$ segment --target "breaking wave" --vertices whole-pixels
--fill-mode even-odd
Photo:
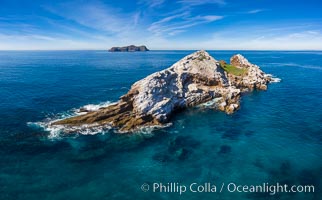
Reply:
[[[89,104],[76,109],[75,108],[63,113],[56,114],[54,117],[49,117],[39,122],[28,122],[27,125],[32,128],[39,128],[45,131],[49,132],[48,138],[52,139],[59,138],[60,138],[63,133],[75,133],[85,135],[93,135],[99,133],[103,133],[109,131],[112,127],[108,125],[100,126],[97,124],[90,124],[92,125],[85,124],[81,126],[72,126],[56,125],[52,125],[52,123],[67,118],[79,115],[85,114],[92,111],[96,111],[107,106],[115,104],[115,102],[106,101],[98,104]]]
[[[281,82],[281,79],[279,78],[273,76],[275,75],[269,74],[264,75],[267,77],[270,77],[271,79],[270,83],[271,82],[272,83],[276,83]]]
[[[109,101],[105,101],[107,102],[103,102],[98,104],[89,104],[84,106],[79,109],[78,108],[78,112],[82,112],[83,109],[85,112],[88,111],[86,112],[91,111],[96,111],[102,108],[107,107],[113,104],[114,104],[116,103],[112,103]]]
[[[41,129],[49,133],[48,138],[51,139],[58,139],[67,133],[68,134],[94,135],[100,133],[104,134],[111,130],[112,126],[108,125],[90,124],[84,124],[80,126],[51,125],[55,122],[67,118],[71,117],[85,114],[88,112],[96,111],[102,108],[115,104],[116,102],[106,101],[108,102],[104,102],[97,104],[89,104],[76,109],[75,108],[63,113],[57,114],[53,117],[46,118],[45,120],[38,122],[28,122],[27,125],[32,128]],[[150,135],[155,130],[171,126],[173,123],[168,123],[163,125],[159,125],[147,126],[141,127],[133,131],[133,133],[138,133],[146,135]],[[120,133],[127,133],[118,130],[114,130],[115,132]]]
[[[280,80],[282,79],[278,78],[274,77],[276,78],[272,77],[271,82],[273,83],[277,83],[282,81]]]

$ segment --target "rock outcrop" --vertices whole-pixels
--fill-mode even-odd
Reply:
[[[141,46],[129,45],[131,46],[117,47],[113,47],[107,51],[112,52],[127,52],[142,51],[149,51],[149,50],[146,46],[142,45]]]
[[[246,73],[240,76],[233,75],[223,69],[220,63],[204,51],[198,51],[185,57],[167,69],[154,73],[139,81],[133,84],[128,93],[121,97],[119,101],[114,104],[96,111],[91,111],[85,114],[57,121],[50,125],[55,126],[62,125],[66,127],[73,127],[73,131],[82,126],[91,127],[108,125],[115,128],[121,132],[126,132],[135,130],[141,127],[155,125],[161,125],[167,123],[176,111],[195,106],[209,104],[211,108],[218,109],[230,114],[239,108],[239,99],[242,91],[257,89],[267,89],[266,85],[271,81],[271,77],[263,73],[258,66],[251,64],[242,55],[236,55],[231,58],[231,62],[237,67],[245,69]]]
[[[251,90],[255,89],[266,90],[267,88],[267,84],[272,81],[272,79],[271,75],[267,74],[266,74],[256,65],[252,64],[245,58],[242,55],[238,54],[233,56],[232,56],[230,60],[231,65],[236,66],[236,67],[246,69],[246,74],[242,76],[237,76],[228,73],[227,76],[231,85],[241,89],[243,91]]]

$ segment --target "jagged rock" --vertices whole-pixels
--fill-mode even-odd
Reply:
[[[227,113],[232,113],[239,108],[239,101],[241,90],[248,88],[253,88],[263,89],[270,80],[270,77],[265,75],[257,66],[250,63],[241,55],[232,56],[232,63],[240,63],[239,67],[247,67],[247,74],[243,76],[237,76],[229,74],[222,69],[220,63],[204,51],[198,51],[185,57],[167,69],[154,73],[139,81],[133,84],[128,93],[121,97],[117,103],[101,109],[97,111],[91,111],[86,114],[65,119],[52,123],[51,126],[63,125],[67,127],[74,127],[74,130],[84,125],[89,126],[95,126],[110,125],[122,132],[132,131],[141,127],[153,125],[161,125],[168,122],[175,111],[194,106],[216,99],[212,107],[226,112]]]
[[[78,111],[79,113],[84,112],[89,112],[89,110],[87,110],[87,109],[82,107],[82,109],[81,107]]]
[[[231,64],[232,65],[241,68],[247,69],[247,73],[245,75],[241,76],[236,76],[232,74],[227,74],[230,84],[235,86],[243,91],[251,90],[256,89],[263,90],[267,90],[267,84],[272,81],[272,78],[268,75],[267,75],[256,65],[252,64],[245,58],[242,55],[239,54],[232,56],[230,60]]]
[[[237,104],[231,104],[225,108],[226,113],[231,114],[232,113],[239,108],[239,104],[235,103]]]
[[[142,51],[149,51],[149,50],[146,46],[142,45],[141,46],[129,45],[131,46],[117,47],[113,47],[107,51],[114,52],[127,52]]]
[[[239,67],[241,68],[246,67],[246,68],[251,66],[253,65],[249,63],[249,61],[240,54],[239,54],[232,56],[230,59],[230,64],[234,66]]]

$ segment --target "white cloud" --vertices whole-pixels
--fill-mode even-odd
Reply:
[[[152,24],[151,26],[162,24],[170,21],[177,18],[184,18],[189,16],[191,14],[188,12],[184,12],[182,13],[169,16],[166,17],[160,20],[153,23]]]
[[[166,0],[142,0],[138,1],[139,6],[140,5],[144,5],[149,7],[152,8],[161,6],[165,1]]]
[[[208,4],[213,4],[224,5],[227,3],[223,0],[181,0],[178,2],[188,6],[194,6]]]
[[[173,12],[163,14],[165,17],[154,22],[150,24],[150,25],[147,29],[156,36],[160,36],[167,37],[176,35],[187,31],[191,27],[212,22],[219,20],[223,18],[223,16],[213,15],[197,15],[192,12],[195,6],[210,4],[224,5],[227,3],[223,0],[179,0],[173,5],[178,6]]]
[[[184,12],[184,13],[172,15],[173,16],[168,16],[160,20],[153,23],[149,26],[148,30],[154,34],[160,36],[162,35],[166,37],[167,36],[172,36],[186,31],[186,29],[195,26],[202,24],[209,23],[223,18],[223,16],[212,15],[200,16],[196,16],[192,17],[189,12]]]
[[[142,44],[146,44],[150,49],[193,49],[242,50],[322,50],[322,35],[321,31],[315,30],[301,31],[290,33],[284,33],[277,35],[271,35],[267,29],[268,34],[256,35],[237,35],[235,34],[243,31],[237,28],[233,31],[236,33],[222,32],[215,32],[212,37],[203,38],[199,37],[189,39],[189,41],[177,39],[173,40],[156,35],[137,39],[135,43]],[[112,38],[99,35],[93,35],[93,40],[69,39],[44,35],[10,35],[0,34],[0,49],[7,50],[33,50],[46,49],[50,50],[61,49],[106,49],[114,45],[126,45],[128,44],[126,40]],[[250,32],[256,31],[257,28],[247,27]],[[173,30],[173,32],[178,31],[184,31],[182,30]]]
[[[139,18],[139,14],[138,12],[123,14],[120,10],[106,5],[101,2],[97,1],[94,2],[90,1],[86,3],[84,2],[80,3],[80,2],[75,1],[62,4],[59,6],[54,8],[52,7],[45,7],[50,11],[69,20],[71,20],[83,26],[94,29],[107,32],[114,33],[124,33],[134,28],[132,24],[137,25]]]
[[[223,17],[224,16],[211,15],[207,15],[205,16],[201,16],[201,18],[205,19],[205,20],[210,22],[222,19]]]
[[[226,33],[228,32],[220,33],[218,32],[214,34],[214,36],[207,41],[203,41],[198,44],[199,48],[214,49],[224,49],[231,50],[229,49],[252,50],[322,50],[322,33],[317,31],[301,31],[297,32],[289,33],[270,34],[270,30],[268,29],[266,34],[256,36],[254,35],[246,35],[236,36],[236,34],[232,34],[236,37],[231,37],[232,33]],[[248,31],[251,32],[256,31],[256,28],[248,27]],[[238,29],[234,30],[234,31],[238,32]]]
[[[188,31],[193,27],[195,31],[198,25],[205,25],[223,19],[223,16],[217,15],[209,15],[209,13],[195,13],[194,6],[205,4],[211,4],[224,5],[225,1],[213,0],[182,0],[173,4],[179,7],[170,13],[162,13],[162,18],[151,22],[149,17],[155,20],[155,9],[164,7],[164,0],[156,0],[150,1],[144,0],[145,4],[141,8],[125,13],[122,10],[110,7],[97,0],[96,2],[78,4],[74,1],[57,6],[53,8],[47,7],[52,12],[64,18],[53,19],[53,18],[48,19],[47,24],[51,29],[46,30],[42,27],[35,24],[29,24],[24,22],[14,23],[9,23],[7,18],[0,23],[0,49],[106,49],[112,46],[119,46],[131,44],[144,44],[153,49],[254,49],[265,50],[274,49],[278,50],[299,49],[322,49],[322,36],[320,23],[312,21],[300,24],[296,23],[278,24],[244,25],[242,26],[235,23],[231,25],[226,24],[209,37],[210,33],[201,32],[208,35],[207,37],[199,35],[182,37],[172,37]],[[252,14],[262,12],[262,8],[245,12],[239,14]],[[153,13],[146,13],[143,7],[147,8]]]
[[[246,13],[250,14],[254,14],[265,11],[266,10],[260,9],[254,9],[256,10],[251,10]]]

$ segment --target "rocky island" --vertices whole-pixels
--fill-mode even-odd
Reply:
[[[228,65],[225,61],[217,61],[205,51],[198,51],[185,57],[166,69],[156,72],[133,84],[128,93],[120,97],[119,101],[112,105],[100,109],[96,111],[89,111],[84,114],[69,118],[53,122],[49,126],[62,126],[69,130],[77,131],[84,127],[110,126],[121,132],[130,132],[148,126],[155,126],[162,125],[170,121],[171,117],[177,111],[187,108],[206,104],[213,109],[223,111],[229,114],[237,110],[240,106],[239,102],[241,93],[246,91],[250,91],[255,89],[262,90],[267,90],[267,84],[274,80],[270,75],[266,74],[256,65],[252,64],[245,58],[239,54],[232,56]]]
[[[117,47],[113,47],[107,51],[112,52],[128,52],[143,51],[149,51],[149,50],[146,46],[142,45],[141,46],[129,45],[131,46]]]

